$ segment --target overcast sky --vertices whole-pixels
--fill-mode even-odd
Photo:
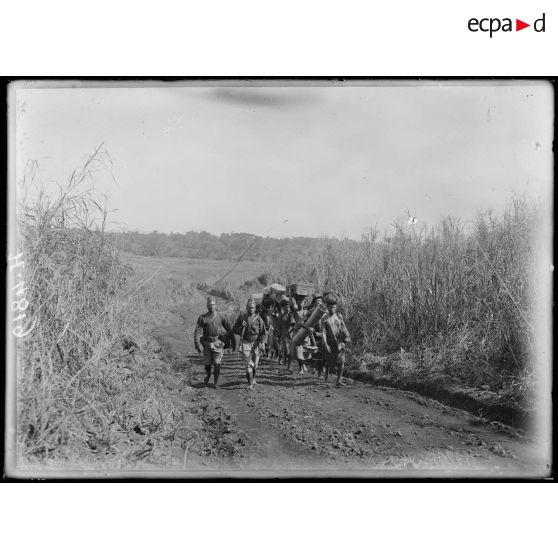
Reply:
[[[434,224],[441,216],[450,214],[468,222],[478,210],[499,209],[515,194],[550,200],[552,173],[553,92],[547,84],[484,82],[478,85],[441,81],[423,85],[398,82],[360,86],[296,86],[269,87],[181,86],[126,87],[122,81],[115,87],[99,87],[16,89],[16,154],[18,178],[28,160],[38,160],[41,178],[46,182],[65,178],[102,141],[113,161],[114,182],[108,175],[95,178],[98,189],[108,195],[114,229],[172,232],[198,231],[263,233],[272,228],[270,236],[345,236],[355,238],[375,223],[383,228],[413,212],[421,223]]]

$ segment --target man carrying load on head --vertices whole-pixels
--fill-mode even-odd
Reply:
[[[296,299],[291,297],[290,303],[291,309],[291,316],[292,332],[293,338],[300,329],[302,328],[307,317],[307,313],[305,305],[305,299]],[[290,353],[291,359],[296,359],[299,367],[299,374],[303,375],[307,371],[305,364],[306,350],[310,343],[309,338],[306,338],[301,345],[296,345],[291,342]],[[290,372],[290,363],[288,369]]]
[[[248,389],[252,389],[256,382],[255,378],[256,376],[260,352],[265,342],[266,334],[266,326],[264,321],[256,312],[256,305],[254,299],[249,299],[246,307],[246,311],[239,315],[233,328],[234,333],[240,335],[240,351],[245,362],[246,366],[246,374],[248,382]]]
[[[268,305],[264,306],[262,304],[262,308],[257,312],[260,316],[264,322],[266,333],[263,342],[263,347],[261,356],[265,358],[270,359],[272,353],[272,349],[274,330],[273,326],[272,313],[272,307]]]
[[[282,296],[279,305],[279,309],[275,315],[274,324],[274,334],[277,342],[278,360],[279,365],[283,363],[287,364],[287,369],[290,369],[291,356],[290,355],[290,349],[292,325],[292,317],[289,308],[289,301],[286,296]]]
[[[203,357],[206,374],[203,383],[207,386],[212,373],[212,367],[213,365],[214,387],[217,390],[221,362],[223,355],[225,343],[219,339],[220,331],[224,329],[231,340],[231,345],[234,351],[235,345],[235,338],[231,327],[226,317],[222,314],[216,312],[216,300],[212,297],[207,297],[207,306],[208,312],[200,316],[198,319],[194,333],[194,341],[195,347],[198,352],[202,352],[203,346]]]
[[[324,344],[323,340],[325,335],[323,323],[327,319],[328,315],[326,314],[316,323],[314,327],[309,330],[311,335],[314,339],[317,350],[311,355],[311,361],[319,378],[322,376],[324,368]],[[312,302],[307,311],[307,316],[311,316],[315,308],[316,308],[323,302],[323,294],[315,293],[312,298]]]

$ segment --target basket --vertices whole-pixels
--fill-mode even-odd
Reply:
[[[300,282],[289,285],[288,291],[291,296],[303,296],[301,297],[311,296],[314,292],[314,288],[313,284]]]

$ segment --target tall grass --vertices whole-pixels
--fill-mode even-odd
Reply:
[[[324,239],[320,249],[306,254],[288,254],[274,267],[274,276],[280,282],[308,280],[324,289],[333,289],[341,295],[343,309],[349,321],[357,358],[368,354],[385,355],[396,351],[413,354],[415,374],[439,372],[471,386],[486,385],[520,399],[533,387],[534,374],[531,365],[531,352],[534,342],[531,293],[535,284],[533,257],[540,209],[525,200],[514,200],[501,215],[482,213],[471,226],[466,227],[457,220],[448,217],[433,227],[397,223],[382,236],[374,229],[358,243],[337,244]]]
[[[133,460],[151,453],[176,425],[180,413],[167,398],[158,398],[157,384],[146,385],[154,376],[144,364],[157,361],[137,325],[141,322],[141,306],[137,302],[143,285],[131,281],[131,268],[122,263],[116,247],[108,241],[105,232],[107,213],[87,185],[96,173],[111,162],[101,146],[62,184],[57,195],[47,195],[42,188],[20,200],[18,215],[20,250],[24,253],[27,312],[37,320],[32,333],[18,342],[18,456],[24,460],[36,458],[75,458],[111,453],[119,458]],[[151,433],[150,442],[145,446],[147,438],[137,434]],[[21,190],[30,191],[29,183]]]

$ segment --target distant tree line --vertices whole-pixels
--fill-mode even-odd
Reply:
[[[167,257],[180,257],[200,259],[238,259],[244,254],[244,259],[254,261],[270,261],[275,260],[286,252],[308,252],[323,245],[323,239],[304,237],[299,237],[279,239],[268,237],[262,238],[252,234],[244,233],[232,233],[222,234],[217,236],[205,231],[200,232],[174,233],[167,234],[156,231],[150,233],[130,232],[109,233],[121,249],[137,255]],[[331,242],[335,243],[342,242],[332,238]]]

